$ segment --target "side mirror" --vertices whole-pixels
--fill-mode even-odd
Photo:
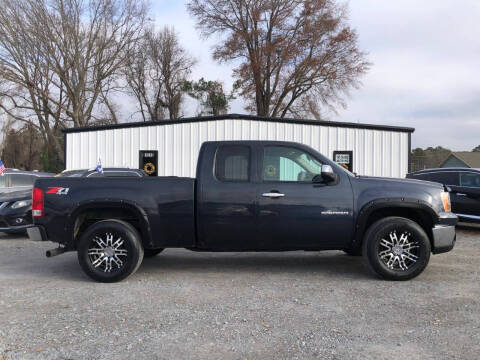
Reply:
[[[319,174],[315,175],[312,179],[312,183],[316,184],[323,183],[324,183],[324,180],[321,174]]]
[[[327,184],[329,183],[336,182],[338,179],[338,175],[335,173],[330,165],[322,165],[321,173],[320,175],[316,175],[312,180],[313,183],[323,183]]]

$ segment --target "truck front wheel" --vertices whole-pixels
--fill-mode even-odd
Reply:
[[[383,279],[392,280],[407,280],[418,276],[426,267],[429,261],[431,251],[431,247],[429,239],[423,228],[415,222],[409,219],[400,217],[387,217],[372,224],[365,235],[363,245],[363,255],[367,263],[372,271]]]
[[[134,273],[138,268],[143,260],[144,252],[138,231],[131,225],[123,221],[113,219],[109,220],[100,221],[90,226],[82,235],[77,245],[77,252],[79,263],[86,274],[93,279],[100,282],[116,282],[124,279]]]

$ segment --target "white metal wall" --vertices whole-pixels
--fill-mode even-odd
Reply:
[[[299,142],[310,146],[332,159],[334,150],[353,150],[354,171],[361,175],[396,177],[404,177],[408,171],[408,133],[391,131],[278,122],[262,120],[227,119],[219,120],[104,130],[67,133],[66,140],[66,170],[94,167],[100,157],[103,167],[124,167],[139,168],[139,150],[158,150],[158,175],[163,176],[181,176],[194,177],[199,149],[203,142],[218,140],[274,140]]]

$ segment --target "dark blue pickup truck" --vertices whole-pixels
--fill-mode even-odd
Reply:
[[[49,257],[68,251],[77,251],[80,265],[89,276],[97,281],[110,282],[122,280],[136,271],[144,257],[155,256],[166,248],[185,248],[196,251],[239,251],[342,250],[351,255],[363,255],[372,271],[384,279],[407,280],[420,274],[428,264],[430,255],[450,251],[454,246],[457,217],[451,213],[449,193],[439,184],[416,180],[364,177],[352,174],[309,147],[296,143],[260,141],[204,142],[199,154],[196,179],[175,177],[117,178],[62,178],[38,179],[34,185],[32,210],[35,226],[27,231],[31,239],[57,242],[61,246],[46,253]]]

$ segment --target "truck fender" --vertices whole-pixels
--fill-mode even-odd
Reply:
[[[382,209],[413,209],[421,211],[431,218],[433,224],[438,221],[438,215],[429,203],[423,200],[404,198],[386,198],[384,199],[379,199],[371,201],[364,205],[358,213],[355,228],[355,234],[352,245],[353,248],[360,246],[363,240],[363,236],[367,229],[368,219],[373,212]]]
[[[143,239],[143,243],[147,245],[153,246],[151,235],[151,228],[146,211],[137,203],[132,201],[104,199],[96,199],[94,200],[89,200],[80,202],[75,205],[74,209],[67,217],[65,231],[71,235],[69,243],[72,248],[74,246],[75,236],[75,222],[80,214],[88,210],[93,210],[97,208],[127,209],[133,212],[139,220],[141,233]]]

